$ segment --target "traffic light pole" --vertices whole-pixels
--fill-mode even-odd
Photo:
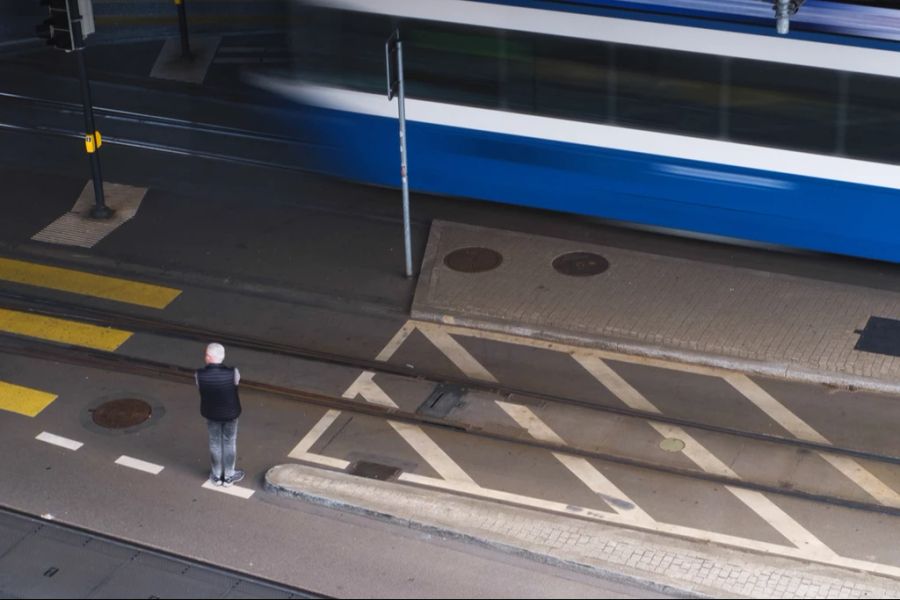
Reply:
[[[91,166],[95,197],[95,203],[90,212],[90,217],[98,219],[107,219],[111,217],[114,211],[105,204],[101,166],[99,156],[99,149],[102,143],[99,132],[95,129],[92,100],[86,62],[83,48],[73,52],[78,63],[82,92],[86,132],[85,143]]]
[[[173,0],[178,7],[179,25],[181,37],[182,57],[186,59],[190,58],[191,56],[188,33],[187,19],[186,14],[185,0]]]

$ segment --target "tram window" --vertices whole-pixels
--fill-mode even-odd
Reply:
[[[608,119],[609,59],[609,48],[608,44],[550,37],[536,39],[534,65],[536,110],[539,114],[572,118],[583,121],[604,122]]]
[[[407,94],[412,97],[443,102],[493,108],[499,105],[499,86],[501,67],[499,54],[498,31],[491,29],[413,21],[405,21],[401,26],[404,51],[404,66],[407,85]]]
[[[721,67],[719,58],[702,54],[668,51],[620,44],[616,49],[616,108],[615,121],[620,124],[650,129],[690,134],[707,137],[716,137],[719,127],[719,116],[721,100]]]
[[[728,138],[735,141],[830,154],[836,151],[839,90],[839,75],[835,71],[760,61],[734,60],[731,64],[731,87],[729,93]]]
[[[897,100],[900,96],[900,80],[884,77],[856,74],[850,75],[845,145],[848,156],[892,163],[900,163],[900,119],[898,119]]]
[[[393,28],[390,17],[326,9],[304,6],[292,16],[294,66],[299,74],[317,83],[340,85],[353,89],[372,92],[383,92],[385,87],[384,43]]]

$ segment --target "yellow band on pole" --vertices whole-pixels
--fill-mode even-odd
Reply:
[[[94,153],[101,147],[102,143],[102,139],[99,131],[95,131],[93,135],[89,134],[85,135],[85,145],[87,153]]]

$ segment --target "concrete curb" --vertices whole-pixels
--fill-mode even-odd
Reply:
[[[314,469],[293,464],[289,465],[278,465],[269,469],[265,476],[264,488],[267,492],[321,506],[370,518],[437,536],[473,544],[514,556],[520,557],[551,566],[568,569],[627,585],[642,587],[652,592],[687,598],[720,598],[721,591],[714,589],[699,590],[681,586],[676,582],[658,582],[639,575],[562,558],[490,538],[486,535],[473,535],[460,530],[386,512],[342,499],[295,488],[280,482],[278,472],[283,467]],[[397,485],[373,480],[366,480],[366,485],[381,486]],[[328,471],[329,475],[336,477],[355,478],[343,473]],[[422,491],[417,488],[409,487],[403,491]],[[449,494],[441,494],[452,498],[456,497]],[[489,503],[477,500],[469,500],[475,502]]]
[[[271,493],[413,529],[477,545],[508,554],[671,595],[695,597],[895,597],[900,584],[893,578],[862,573],[854,570],[675,536],[653,531],[537,510],[416,485],[367,479],[332,470],[292,463],[273,467],[266,473],[264,489]]]
[[[716,354],[698,352],[599,335],[589,336],[558,330],[539,329],[488,318],[457,315],[421,308],[414,305],[411,311],[411,317],[417,320],[499,333],[620,353],[721,369],[805,383],[819,384],[852,391],[866,391],[900,395],[900,382],[886,379],[872,378],[846,374],[840,372],[815,370],[794,364],[772,361],[760,361]]]

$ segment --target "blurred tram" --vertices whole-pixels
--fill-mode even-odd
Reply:
[[[900,20],[892,10],[808,0],[792,21],[790,36],[776,35],[771,4],[760,0],[672,0],[668,3],[641,1],[314,0],[295,4],[292,19],[295,62],[289,76],[265,78],[265,85],[299,102],[296,118],[311,145],[305,164],[315,170],[375,185],[400,186],[396,103],[386,99],[385,40],[398,28],[403,44],[406,80],[410,185],[413,190],[557,210],[674,229],[877,259],[900,263],[900,52]]]

